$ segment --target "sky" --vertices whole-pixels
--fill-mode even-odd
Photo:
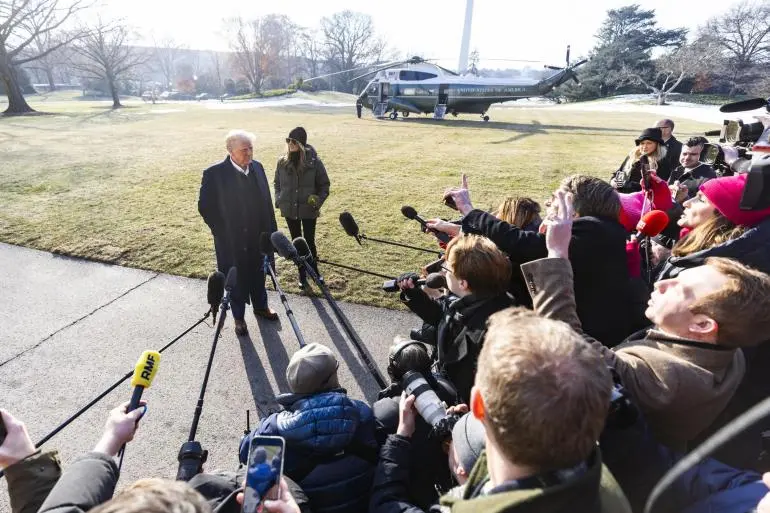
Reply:
[[[318,27],[320,18],[348,8],[371,15],[376,29],[401,56],[419,55],[425,58],[440,59],[443,65],[456,70],[465,14],[466,0],[390,0],[386,1],[312,0],[274,1],[200,0],[197,5],[191,0],[103,0],[101,11],[103,17],[124,19],[144,36],[144,44],[152,44],[153,37],[159,40],[169,37],[190,48],[199,49],[228,50],[228,45],[222,22],[224,18],[240,15],[247,19],[272,13],[285,14],[302,26]],[[630,4],[635,0],[595,0],[583,2],[572,0],[523,1],[519,0],[474,0],[470,49],[479,51],[482,68],[524,67],[528,63],[511,63],[491,59],[527,59],[557,65],[564,64],[566,45],[571,44],[573,61],[589,52],[595,43],[594,37],[608,10]],[[648,0],[641,3],[644,9],[655,9],[659,26],[664,28],[687,27],[693,29],[729,7],[729,3],[724,4],[699,0]]]

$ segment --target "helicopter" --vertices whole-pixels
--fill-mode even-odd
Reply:
[[[405,60],[387,63],[373,70],[353,78],[349,82],[375,75],[361,93],[356,102],[357,115],[360,119],[363,107],[370,109],[376,118],[398,119],[399,113],[404,117],[414,114],[433,114],[433,119],[443,119],[447,113],[453,116],[463,113],[479,114],[484,122],[489,121],[488,110],[493,103],[501,103],[525,98],[542,96],[570,79],[580,84],[574,69],[585,63],[587,58],[571,65],[570,60],[570,47],[567,46],[566,67],[544,66],[557,72],[541,80],[523,78],[513,79],[484,78],[471,75],[462,75],[417,56]]]

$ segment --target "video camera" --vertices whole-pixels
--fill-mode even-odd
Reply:
[[[770,127],[761,122],[745,123],[740,120],[724,120],[721,130],[706,132],[707,136],[719,136],[719,143],[705,143],[700,160],[710,165],[723,175],[730,175],[736,173],[748,173],[747,181],[741,202],[741,210],[760,210],[770,207]],[[770,99],[757,98],[723,105],[719,110],[726,113],[748,111],[763,108],[770,114]]]

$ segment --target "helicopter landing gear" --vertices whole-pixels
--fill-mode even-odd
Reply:
[[[488,115],[484,115],[483,114],[482,119],[484,122],[488,122],[490,118],[489,117]]]
[[[405,118],[409,117],[409,114],[411,114],[407,111],[403,112],[402,111],[402,116]]]
[[[458,115],[459,114],[455,111],[451,111],[451,115],[454,117],[457,117]]]
[[[395,110],[391,112],[389,116],[391,120],[393,120],[397,119],[398,115],[397,110],[396,112]]]

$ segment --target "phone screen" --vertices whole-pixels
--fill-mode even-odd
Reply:
[[[275,499],[279,497],[269,497],[268,493],[280,480],[282,473],[285,441],[282,437],[262,436],[255,436],[250,443],[246,482],[244,492],[243,513],[263,513],[263,504],[265,499]]]

